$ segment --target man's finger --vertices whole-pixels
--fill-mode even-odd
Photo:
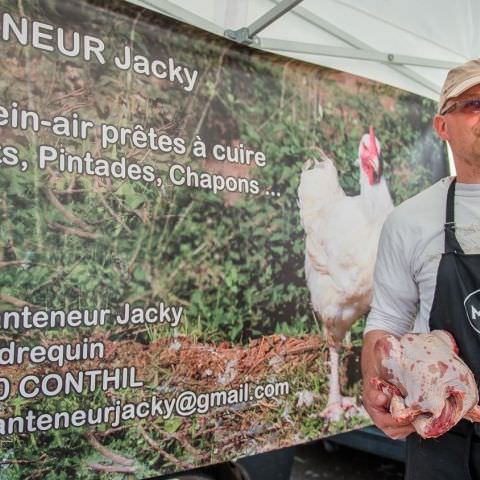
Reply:
[[[379,407],[375,405],[365,405],[366,409],[373,421],[378,427],[382,429],[389,428],[400,428],[407,427],[411,428],[411,419],[395,419],[385,407]]]
[[[377,414],[371,415],[372,419],[377,427],[379,428],[392,438],[402,438],[415,431],[415,430],[412,424],[408,422],[398,422],[394,419],[388,414],[381,414]]]

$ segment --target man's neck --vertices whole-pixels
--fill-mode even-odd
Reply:
[[[475,164],[458,161],[459,162],[455,162],[456,172],[456,178],[458,183],[462,183],[471,184],[480,183],[480,166],[475,165]]]

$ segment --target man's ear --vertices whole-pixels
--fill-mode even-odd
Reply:
[[[433,126],[436,131],[439,138],[445,141],[448,140],[448,134],[447,123],[444,116],[442,115],[436,114],[433,119]]]

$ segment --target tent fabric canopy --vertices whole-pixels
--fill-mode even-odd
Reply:
[[[219,35],[259,48],[309,62],[362,76],[437,100],[448,69],[469,59],[479,57],[480,35],[475,19],[480,18],[480,2],[473,0],[421,0],[332,0],[193,0],[129,0],[130,2],[172,17]]]

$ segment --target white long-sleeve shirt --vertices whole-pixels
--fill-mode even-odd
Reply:
[[[375,329],[383,330],[399,335],[409,332],[429,332],[429,317],[435,291],[437,271],[441,256],[444,251],[444,229],[446,201],[450,178],[445,178],[398,206],[386,220],[380,238],[374,276],[374,293],[371,308],[364,333]],[[455,217],[457,238],[465,253],[480,253],[480,184],[467,184],[457,183],[455,191]]]

